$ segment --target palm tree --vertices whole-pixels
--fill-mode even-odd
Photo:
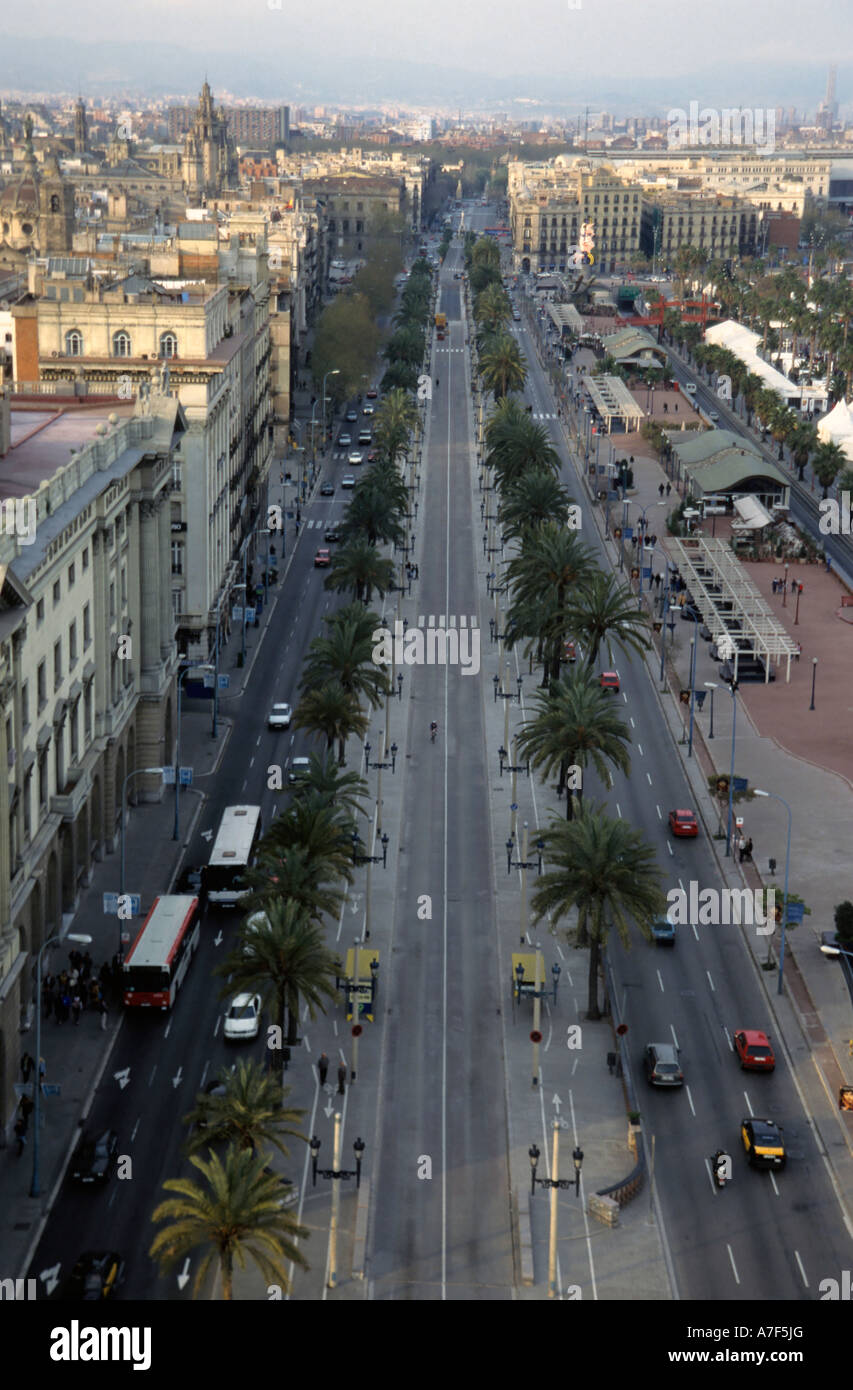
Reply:
[[[307,1139],[296,1127],[307,1112],[285,1106],[284,1100],[290,1093],[290,1087],[284,1087],[254,1060],[239,1063],[236,1072],[223,1067],[218,1077],[225,1094],[218,1095],[202,1092],[197,1095],[195,1108],[183,1118],[183,1123],[193,1128],[185,1146],[186,1154],[199,1153],[206,1147],[233,1143],[239,1148],[256,1152],[261,1145],[272,1145],[286,1157],[290,1155],[283,1136]]]
[[[243,1271],[251,1259],[268,1284],[277,1284],[289,1291],[287,1261],[309,1267],[296,1242],[309,1236],[308,1229],[298,1224],[294,1215],[281,1205],[281,1184],[276,1176],[265,1173],[266,1156],[231,1146],[222,1160],[212,1149],[208,1161],[195,1154],[189,1159],[204,1182],[189,1177],[166,1180],[163,1189],[178,1194],[159,1203],[152,1215],[152,1222],[169,1222],[156,1235],[148,1252],[166,1272],[180,1259],[201,1247],[207,1247],[193,1283],[193,1298],[198,1295],[214,1261],[218,1261],[224,1300],[232,1300],[234,1263]]]
[[[847,457],[842,447],[833,441],[826,441],[818,444],[814,452],[812,463],[813,471],[823,489],[823,500],[827,497],[829,488],[839,473],[847,467]]]
[[[609,762],[628,775],[631,762],[625,747],[630,743],[630,732],[609,695],[604,692],[587,669],[579,668],[553,682],[547,692],[539,691],[534,696],[535,714],[519,735],[518,743],[523,755],[529,757],[535,768],[544,768],[546,778],[559,768],[558,795],[565,789],[568,767],[586,768],[591,762],[600,777],[604,780]],[[567,819],[572,820],[573,800],[571,786],[567,792]],[[578,788],[578,803],[582,805],[582,786]]]
[[[355,489],[342,530],[344,541],[348,542],[360,534],[366,536],[369,544],[374,546],[379,542],[402,546],[406,537],[399,517],[408,507],[401,507],[393,480],[374,464]],[[398,470],[393,468],[397,483],[404,488]]]
[[[349,591],[358,602],[369,604],[375,590],[382,598],[390,589],[394,581],[394,562],[388,557],[382,556],[376,547],[372,546],[364,534],[360,532],[336,553],[333,559],[329,575],[325,578],[325,587],[339,591]]]
[[[356,772],[342,772],[332,754],[311,753],[309,757],[309,768],[306,776],[294,789],[294,805],[296,800],[304,802],[310,809],[315,810],[330,806],[355,815],[360,808],[360,799],[367,794],[367,781]]]
[[[629,917],[633,917],[649,940],[651,920],[665,912],[666,904],[654,851],[625,820],[608,818],[603,808],[584,807],[575,820],[557,823],[543,833],[547,861],[556,867],[540,877],[531,899],[536,921],[547,915],[560,919],[573,909],[577,909],[577,924],[565,933],[575,946],[590,947],[587,1018],[594,1021],[602,1017],[597,1003],[601,948],[606,945],[609,931],[614,925],[625,948],[630,948]]]
[[[524,473],[511,488],[505,488],[499,507],[499,520],[505,540],[518,539],[528,530],[537,529],[549,521],[556,520],[562,525],[567,525],[569,505],[573,502],[562,485],[549,473],[536,469]]]
[[[377,614],[366,611],[360,604],[351,604],[326,619],[330,635],[312,640],[300,687],[305,692],[316,689],[330,680],[339,681],[346,693],[355,696],[359,702],[365,698],[373,708],[378,708],[387,691],[386,674],[373,662],[374,632],[381,623]]]
[[[475,299],[473,307],[474,318],[478,327],[492,333],[501,329],[511,320],[512,310],[508,297],[500,284],[492,282]]]
[[[554,477],[558,477],[562,466],[559,456],[543,426],[533,421],[525,412],[511,421],[509,429],[505,429],[498,448],[487,455],[487,466],[494,468],[497,485],[501,491],[511,486],[529,471],[549,473]]]
[[[512,391],[519,391],[523,389],[527,374],[525,360],[515,339],[507,333],[499,333],[490,336],[487,343],[480,355],[479,366],[485,389],[492,392],[497,401]]]
[[[327,752],[333,748],[336,739],[338,743],[338,761],[340,766],[345,766],[345,748],[347,739],[353,735],[363,738],[369,727],[369,717],[364,713],[354,692],[346,689],[340,680],[330,679],[304,690],[293,718],[294,728],[303,728],[326,738]]]
[[[338,916],[344,895],[336,884],[339,878],[351,879],[348,874],[342,873],[338,856],[333,846],[330,853],[318,852],[317,847],[298,844],[277,845],[270,839],[274,826],[259,848],[255,867],[246,873],[246,881],[252,891],[243,901],[244,910],[250,914],[265,910],[271,901],[289,901],[304,915],[319,922],[325,916],[332,918]]]
[[[613,576],[598,570],[590,572],[575,592],[568,613],[569,630],[580,640],[587,651],[587,665],[590,671],[596,666],[602,646],[606,644],[609,653],[613,642],[622,649],[642,654],[649,648],[647,615],[638,608],[630,590]]]
[[[802,483],[805,469],[812,453],[818,445],[818,436],[816,426],[810,421],[798,420],[796,426],[791,443],[793,459],[798,471],[798,479]]]
[[[351,825],[354,813],[335,803],[319,804],[316,794],[296,796],[287,809],[274,820],[258,846],[257,862],[269,868],[276,857],[288,849],[297,849],[305,854],[306,862],[321,865],[325,879],[341,879],[351,881]]]
[[[336,993],[335,977],[338,969],[335,958],[325,945],[322,929],[294,902],[279,898],[243,926],[238,947],[216,968],[215,973],[230,976],[230,986],[235,989],[258,990],[274,1011],[276,1019],[283,1022],[286,1007],[288,1012],[287,1047],[295,1046],[301,1000],[308,1004],[310,1017],[314,1019],[318,1008],[325,1013],[322,1000]]]
[[[570,604],[570,595],[579,582],[588,575],[592,562],[591,552],[581,542],[576,532],[568,531],[557,522],[549,522],[526,536],[522,551],[511,560],[507,568],[507,577],[513,588],[512,616],[518,604],[524,607],[537,602],[542,605],[543,617],[540,632],[546,648],[544,684],[559,677],[562,644],[569,629],[567,614]]]

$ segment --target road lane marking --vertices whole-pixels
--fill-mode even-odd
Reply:
[[[710,971],[706,971],[706,975],[712,992],[716,993],[716,991],[712,976]]]
[[[740,1286],[740,1281],[733,1253],[729,1244],[727,1243],[726,1248],[728,1252],[735,1280],[735,1281]]]

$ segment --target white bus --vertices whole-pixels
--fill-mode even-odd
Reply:
[[[261,807],[257,806],[244,805],[225,808],[204,878],[208,902],[222,906],[234,906],[250,891],[245,879],[245,872],[253,863],[257,845],[262,833]]]
[[[123,963],[123,1003],[130,1007],[157,1008],[164,1010],[171,1008],[199,942],[200,932],[199,899],[189,895],[164,895],[156,899],[139,933]]]

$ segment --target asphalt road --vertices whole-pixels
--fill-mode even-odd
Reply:
[[[731,1034],[742,1027],[772,1031],[754,970],[737,926],[685,926],[672,950],[647,944],[636,929],[631,951],[625,951],[613,933],[609,951],[623,1019],[628,1025],[626,1052],[646,1130],[655,1135],[655,1181],[681,1299],[814,1300],[820,1280],[849,1265],[852,1243],[834,1193],[830,1173],[801,1102],[790,1066],[778,1038],[773,1038],[778,1062],[772,1075],[742,1072],[732,1050]],[[624,714],[632,726],[631,775],[614,774],[613,788],[602,786],[591,773],[586,780],[585,795],[628,820],[656,849],[666,891],[696,881],[700,888],[724,888],[702,826],[698,840],[675,840],[667,832],[668,810],[691,804],[686,778],[673,749],[646,666],[617,652],[613,658],[621,676]],[[784,1128],[789,1164],[779,1175],[750,1170],[739,1138],[740,1120],[751,1114],[772,1118]],[[663,1092],[647,1085],[639,1059],[647,1042],[677,1042],[686,1081],[683,1089]],[[528,398],[538,413],[553,407],[529,334],[524,328],[519,335],[532,370]],[[565,467],[562,477],[583,510],[582,537],[601,559],[604,551],[574,471]],[[734,1159],[734,1179],[723,1192],[714,1191],[705,1159],[720,1147]]]
[[[387,998],[394,1002],[385,1022],[381,1078],[381,1115],[369,1250],[370,1297],[382,1300],[511,1299],[513,1282],[506,1113],[489,825],[482,808],[488,803],[482,677],[463,677],[458,667],[411,668],[414,695],[404,753],[410,759],[400,836],[401,852]],[[476,547],[472,526],[470,463],[473,441],[460,306],[461,282],[452,280],[452,269],[461,267],[461,252],[454,246],[442,268],[439,308],[448,314],[447,340],[435,346],[431,372],[441,380],[431,405],[431,433],[421,514],[424,540],[419,607],[429,623],[477,614]],[[424,894],[432,900],[432,920],[419,920],[416,904]],[[430,720],[440,725],[436,745],[429,743]],[[425,1157],[431,1161],[431,1177],[423,1177]]]

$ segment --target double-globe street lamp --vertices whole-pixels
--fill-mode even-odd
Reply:
[[[784,892],[781,925],[781,934],[777,992],[780,996],[783,992],[783,980],[785,937],[787,918],[790,856],[792,825],[792,809],[788,802],[778,794],[754,788],[754,795],[761,797],[767,797],[777,800],[786,807],[788,817]]]
[[[48,938],[42,945],[37,955],[35,992],[35,1007],[36,1023],[35,1042],[36,1058],[34,1074],[34,1116],[33,1157],[30,1196],[34,1198],[40,1196],[39,1151],[40,1107],[41,1090],[43,1082],[41,1070],[41,1027],[43,1002],[41,997],[42,993],[42,958],[45,950],[59,943],[62,938],[57,934]],[[82,944],[90,944],[93,938],[87,934],[69,933],[64,940]]]
[[[181,738],[181,710],[183,682],[190,670],[214,672],[214,680],[216,679],[214,666],[210,663],[203,663],[196,666],[188,665],[178,673],[177,686],[177,722],[175,764],[174,768],[175,776],[175,802],[173,840],[177,841],[180,837],[179,822],[180,760]],[[178,657],[179,662],[185,662],[189,659],[184,653]]]

